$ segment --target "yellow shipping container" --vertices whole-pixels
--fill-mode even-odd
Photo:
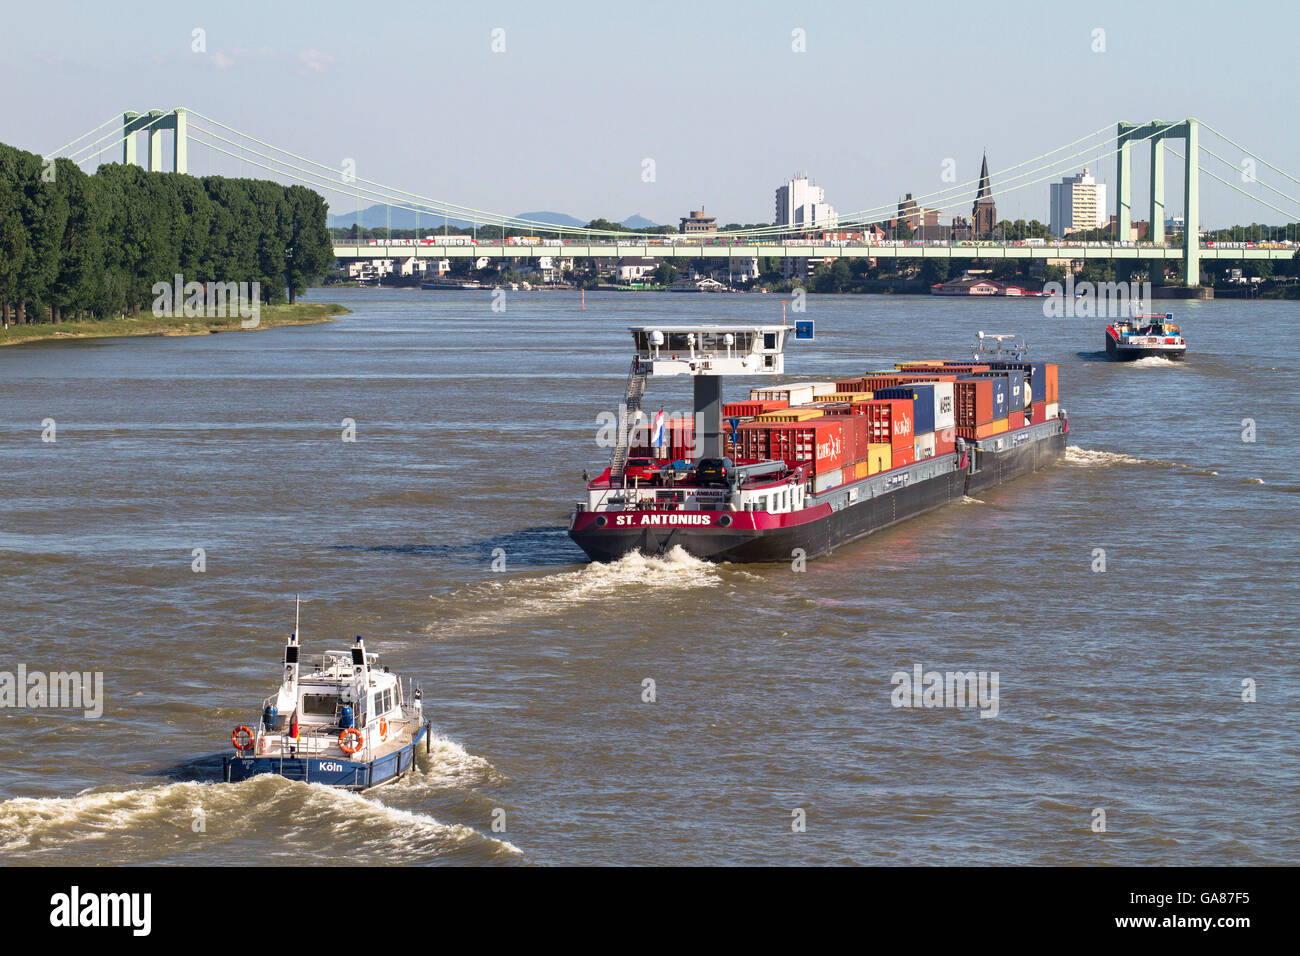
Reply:
[[[1005,419],[997,420],[991,423],[989,435],[994,435],[1004,433],[1008,431],[1008,420],[1004,418]]]
[[[867,477],[871,474],[869,460],[864,460],[855,464],[854,469],[854,478],[859,479]]]
[[[867,458],[868,470],[868,476],[892,469],[892,449],[890,443],[873,443],[868,445],[868,454]]]
[[[789,408],[765,413],[756,417],[756,422],[787,423],[799,422],[819,417],[823,414],[823,410],[819,408]]]
[[[870,401],[873,393],[869,392],[838,392],[819,397],[826,402],[849,403],[860,401]]]

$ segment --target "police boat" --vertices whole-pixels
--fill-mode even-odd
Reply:
[[[430,747],[430,724],[423,719],[421,685],[408,678],[400,678],[379,665],[378,654],[368,651],[360,635],[348,650],[326,650],[317,665],[301,664],[297,623],[284,648],[283,681],[276,695],[265,699],[259,720],[236,727],[231,735],[235,753],[222,757],[225,782],[238,782],[260,774],[273,774],[296,780],[354,790],[367,790],[395,781],[414,766],[417,746]]]

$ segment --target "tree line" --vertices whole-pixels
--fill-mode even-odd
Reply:
[[[334,263],[326,222],[327,206],[322,196],[307,188],[259,180],[151,172],[134,165],[108,164],[89,175],[68,159],[49,160],[0,143],[0,316],[6,324],[136,315],[154,301],[153,285],[182,275],[186,283],[259,283],[263,303],[290,302]]]

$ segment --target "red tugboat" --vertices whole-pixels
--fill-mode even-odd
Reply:
[[[751,390],[748,401],[722,404],[723,375],[783,376],[787,326],[698,326],[631,327],[635,351],[610,466],[588,485],[572,516],[568,533],[593,561],[612,561],[632,551],[659,556],[678,546],[700,559],[739,562],[782,562],[824,554],[844,543],[1051,464],[1064,453],[1069,421],[1059,405],[1057,365],[1024,361],[1026,347],[1011,336],[981,336],[971,360],[901,363],[891,370],[857,373],[836,382],[785,383]],[[694,418],[682,428],[686,437],[671,445],[659,438],[648,447],[632,445],[648,378],[681,374],[694,378]],[[638,461],[637,476],[628,473],[629,460],[649,458],[659,465],[648,469]]]
[[[1139,315],[1130,320],[1117,321],[1106,328],[1106,352],[1111,359],[1119,361],[1132,361],[1142,358],[1156,356],[1172,360],[1181,360],[1185,358],[1187,345],[1179,326],[1172,324],[1173,314],[1157,315]]]

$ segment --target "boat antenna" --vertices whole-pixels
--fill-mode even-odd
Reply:
[[[300,601],[300,594],[295,594],[295,626],[294,633],[295,641],[299,641],[299,623]]]

